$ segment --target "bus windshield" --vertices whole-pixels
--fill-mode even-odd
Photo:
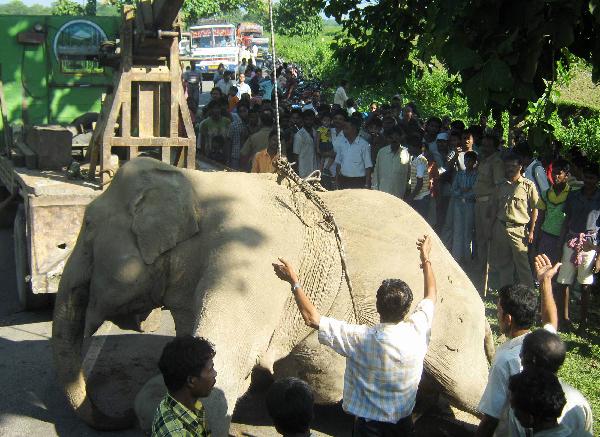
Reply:
[[[205,27],[198,29],[190,29],[191,37],[191,45],[192,49],[204,48],[227,47],[235,47],[236,44],[234,28],[230,27],[217,26],[215,27]]]

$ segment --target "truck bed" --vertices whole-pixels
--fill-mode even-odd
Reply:
[[[0,182],[12,192],[17,191],[23,199],[26,221],[26,239],[29,276],[26,280],[30,283],[32,293],[55,293],[58,289],[58,285],[65,263],[75,244],[81,227],[86,206],[103,192],[99,184],[80,179],[72,180],[68,179],[65,172],[43,170],[35,170],[19,167],[14,167],[11,161],[5,157],[0,157]],[[196,168],[201,171],[224,171],[231,170],[220,164],[203,158],[196,161]]]

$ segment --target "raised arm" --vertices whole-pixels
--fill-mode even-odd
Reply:
[[[308,298],[300,285],[298,277],[291,264],[282,258],[278,258],[281,264],[273,263],[273,265],[276,275],[282,280],[289,283],[292,288],[292,292],[296,301],[296,303],[306,325],[314,329],[319,329],[319,325],[321,317],[318,311],[311,301]]]
[[[556,263],[553,267],[550,260],[545,254],[537,255],[534,261],[537,279],[540,284],[541,304],[541,310],[542,322],[544,325],[549,324],[558,330],[558,318],[556,305],[552,290],[552,279],[559,270],[561,263]]]
[[[421,267],[423,269],[424,281],[424,298],[432,300],[435,303],[437,299],[437,290],[435,278],[432,267],[430,258],[431,246],[431,236],[427,235],[417,241],[417,247],[420,253]]]

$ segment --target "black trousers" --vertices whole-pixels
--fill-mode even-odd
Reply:
[[[374,421],[368,421],[362,418],[356,418],[354,424],[353,433],[353,437],[414,437],[415,435],[414,425],[411,416],[401,419],[396,423],[390,423]]]
[[[360,189],[365,188],[365,184],[366,180],[364,176],[362,177],[347,177],[340,174],[339,177],[340,189]]]

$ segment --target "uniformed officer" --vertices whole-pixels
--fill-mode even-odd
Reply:
[[[490,217],[491,201],[497,186],[506,181],[503,162],[498,149],[499,142],[498,137],[492,134],[484,134],[479,150],[480,154],[480,161],[478,165],[478,175],[473,190],[476,198],[475,211],[475,224],[476,234],[475,238],[478,262],[479,267],[483,269],[487,257],[489,241],[491,237],[491,222]]]
[[[515,270],[519,282],[528,286],[533,286],[533,279],[528,257],[528,244],[534,241],[534,231],[538,213],[539,198],[535,184],[521,175],[522,167],[521,157],[510,152],[503,158],[506,181],[501,184],[496,188],[492,202],[492,216],[494,220],[491,239],[491,267],[499,273],[501,286],[513,284]]]

